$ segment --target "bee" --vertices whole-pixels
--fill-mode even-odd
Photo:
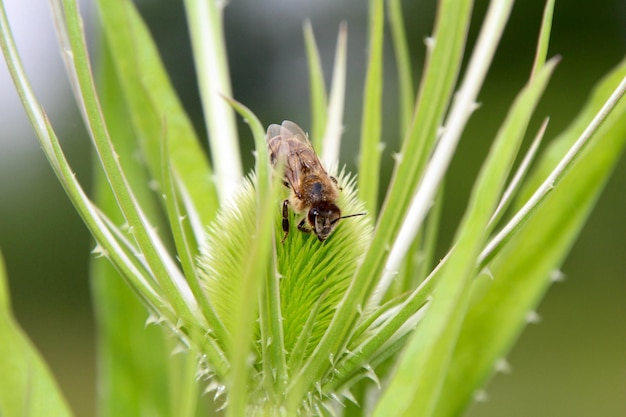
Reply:
[[[341,217],[341,209],[336,204],[341,189],[336,179],[327,173],[303,130],[297,125],[290,121],[283,121],[282,125],[273,124],[269,126],[266,136],[270,154],[271,164],[275,167],[280,162],[285,162],[283,184],[291,190],[291,195],[282,202],[282,227],[285,234],[281,242],[285,241],[289,232],[289,205],[298,213],[305,213],[304,218],[298,223],[298,230],[307,233],[314,232],[320,242],[325,241],[336,227],[340,219],[357,216],[365,215],[365,212]]]

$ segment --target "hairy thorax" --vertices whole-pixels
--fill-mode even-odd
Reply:
[[[303,180],[301,189],[299,193],[293,193],[289,200],[289,202],[295,211],[300,212],[308,210],[311,206],[315,206],[321,202],[334,202],[338,198],[339,192],[337,185],[333,182],[329,180],[321,180],[319,176],[315,175],[310,175]]]

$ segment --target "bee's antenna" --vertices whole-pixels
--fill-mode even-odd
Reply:
[[[340,219],[351,218],[349,217],[363,216],[367,214],[366,212],[364,212],[360,213],[352,214],[340,217]]]
[[[341,219],[342,219],[359,216],[363,216],[367,214],[366,212],[364,212],[360,213],[352,214],[344,216],[338,218],[333,221],[332,220],[332,224],[334,224]]]

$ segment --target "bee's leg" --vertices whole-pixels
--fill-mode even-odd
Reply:
[[[306,221],[306,217],[299,222],[298,227],[297,227],[299,231],[306,233],[310,233],[312,230],[307,226]]]
[[[284,235],[283,239],[281,240],[281,244],[284,243],[285,239],[286,239],[289,232],[289,209],[288,211],[289,200],[287,199],[283,201],[282,212],[282,227],[285,234]]]
[[[341,191],[343,190],[342,187],[338,184],[338,180],[335,177],[331,176],[330,177],[331,181],[333,181],[337,186],[340,192]]]
[[[291,188],[291,187],[288,181],[287,180],[283,180],[282,182],[285,187],[290,188]]]

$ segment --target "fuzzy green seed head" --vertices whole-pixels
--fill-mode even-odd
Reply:
[[[289,213],[290,231],[285,241],[281,243],[283,236],[281,213],[282,199],[289,197],[287,188],[276,204],[275,216],[267,220],[275,224],[274,242],[282,319],[284,347],[288,374],[294,374],[318,344],[330,322],[333,314],[348,287],[360,260],[371,240],[373,230],[371,218],[367,215],[342,219],[326,241],[320,242],[314,234],[300,232],[296,227],[305,214]],[[233,305],[242,289],[241,279],[247,266],[248,254],[246,250],[255,234],[257,205],[254,178],[246,179],[234,197],[218,214],[214,222],[209,226],[206,241],[202,246],[199,261],[202,282],[210,300],[227,329],[236,326],[231,313]],[[356,197],[356,179],[342,171],[336,178],[342,189],[337,204],[345,215],[364,212],[364,205]],[[256,357],[251,368],[251,380],[257,380],[260,364],[273,359],[262,357],[263,351],[259,341],[260,331],[258,327],[254,338]],[[263,274],[268,273],[261,268],[257,272]]]

